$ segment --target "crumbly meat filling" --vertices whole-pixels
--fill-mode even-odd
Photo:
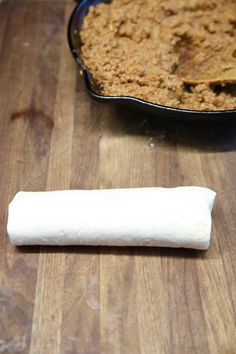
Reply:
[[[219,110],[236,108],[236,0],[149,0],[114,0],[108,4],[103,3],[90,7],[89,12],[84,20],[81,31],[81,55],[86,65],[90,71],[99,90],[103,94],[111,96],[133,96],[151,102],[167,106],[186,109],[205,110]],[[221,80],[227,74],[235,77],[228,80]]]

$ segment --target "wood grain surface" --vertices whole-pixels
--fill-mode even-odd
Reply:
[[[128,109],[98,104],[89,99],[84,89],[83,82],[69,52],[66,39],[66,23],[75,3],[60,1],[17,1],[1,1],[0,8],[0,244],[0,353],[56,354],[60,353],[77,354],[92,353],[139,354],[236,354],[236,131],[236,123],[201,125],[162,122],[156,117],[151,117]],[[182,185],[198,185],[210,187],[218,193],[217,201],[213,212],[213,231],[211,248],[206,252],[150,248],[34,247],[16,248],[9,243],[6,231],[7,211],[8,203],[18,190],[38,190],[159,186],[173,187]]]

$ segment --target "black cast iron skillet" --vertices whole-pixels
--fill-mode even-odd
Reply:
[[[87,13],[89,6],[99,4],[97,3],[105,2],[109,3],[111,0],[79,0],[71,15],[68,25],[68,41],[70,49],[75,60],[79,65],[81,67],[87,91],[92,98],[98,101],[106,103],[115,103],[133,107],[156,116],[156,117],[171,120],[181,120],[190,122],[195,121],[207,122],[212,121],[216,122],[236,119],[236,109],[232,110],[210,111],[202,111],[179,109],[156,104],[133,97],[127,96],[106,96],[99,94],[91,75],[80,56],[80,49],[81,43],[79,35],[83,20]]]

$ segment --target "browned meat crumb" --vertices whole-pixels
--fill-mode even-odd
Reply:
[[[82,58],[89,69],[102,94],[113,96],[134,96],[155,103],[178,108],[201,110],[219,110],[236,108],[236,84],[212,85],[206,83],[196,84],[186,84],[182,78],[186,76],[196,78],[200,77],[213,78],[222,73],[230,67],[236,67],[236,0],[149,0],[114,0],[109,4],[101,4],[90,7],[89,14],[85,17],[81,32],[82,45],[81,50]]]

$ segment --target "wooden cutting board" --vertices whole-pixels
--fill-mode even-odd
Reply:
[[[59,353],[184,354],[236,354],[236,348],[236,163],[236,124],[201,126],[160,123],[157,119],[126,109],[94,103],[87,96],[77,69],[70,55],[66,40],[66,24],[74,3],[65,1],[18,1],[3,1],[0,6],[0,216],[0,352],[5,353],[55,354]],[[210,187],[219,193],[214,210],[212,242],[209,252],[146,248],[38,247],[15,248],[9,242],[6,231],[7,209],[8,203],[18,190],[36,190],[159,186],[174,187],[180,185],[198,185]]]

